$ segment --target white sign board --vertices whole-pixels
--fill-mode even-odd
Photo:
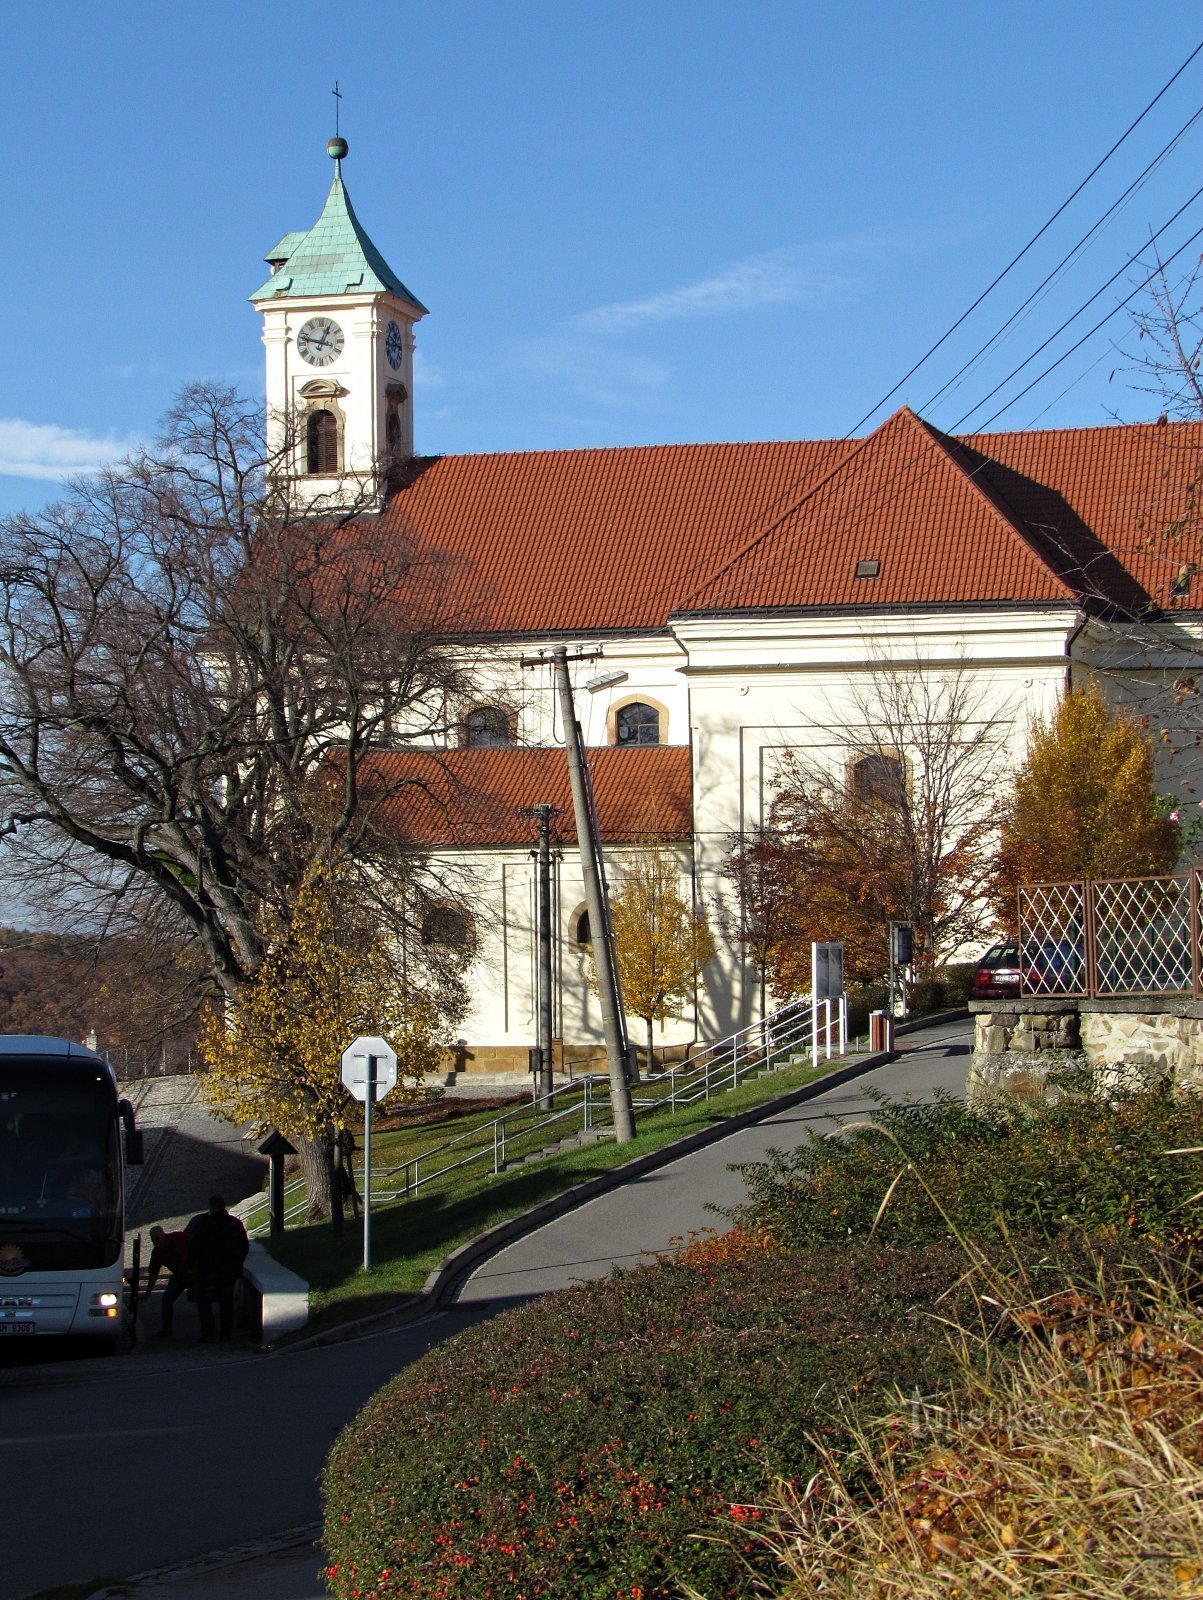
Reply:
[[[368,1099],[368,1077],[369,1057],[376,1057],[375,1100],[380,1100],[395,1087],[397,1080],[397,1055],[382,1037],[361,1036],[354,1041],[342,1055],[341,1081],[356,1100],[363,1102]]]
[[[812,995],[814,1002],[838,998],[844,991],[843,942],[812,942]]]

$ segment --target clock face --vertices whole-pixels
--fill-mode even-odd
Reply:
[[[389,365],[394,370],[399,370],[402,364],[403,344],[401,329],[395,321],[389,321],[386,338],[386,352]]]
[[[329,366],[342,353],[345,341],[343,332],[339,325],[329,317],[319,316],[307,320],[300,329],[297,336],[297,351],[305,362],[316,367]]]

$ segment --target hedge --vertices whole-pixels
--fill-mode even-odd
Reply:
[[[1170,1246],[1197,1242],[1201,1211],[1187,1203],[1203,1186],[1203,1155],[1168,1155],[1168,1151],[1203,1147],[1203,1095],[1175,1096],[1156,1090],[1128,1095],[1108,1104],[1089,1096],[1037,1107],[1005,1102],[972,1110],[949,1096],[921,1106],[882,1101],[865,1126],[826,1140],[813,1136],[800,1148],[741,1168],[749,1201],[729,1214],[734,1222],[768,1232],[783,1249],[865,1238],[875,1226],[881,1239],[910,1245],[947,1237],[953,1229],[978,1240],[999,1238],[999,1218],[1010,1237],[1033,1242],[1069,1237],[1132,1239]],[[882,1202],[900,1171],[902,1175],[879,1219]]]
[[[709,1251],[623,1273],[528,1304],[463,1332],[398,1375],[343,1432],[331,1453],[324,1479],[329,1584],[339,1597],[419,1596],[431,1600],[674,1600],[684,1578],[715,1600],[748,1592],[748,1569],[764,1559],[759,1541],[730,1539],[731,1517],[763,1496],[775,1475],[802,1476],[813,1459],[811,1434],[837,1440],[841,1396],[880,1402],[888,1390],[937,1387],[952,1371],[952,1360],[931,1307],[965,1267],[959,1250],[943,1242],[914,1250],[868,1245],[779,1256],[753,1251],[740,1261],[711,1260]]]

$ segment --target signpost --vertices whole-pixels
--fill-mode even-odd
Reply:
[[[397,1056],[385,1040],[377,1036],[361,1036],[350,1045],[342,1056],[341,1080],[355,1099],[364,1102],[363,1207],[363,1266],[365,1271],[371,1271],[371,1109],[373,1102],[381,1099],[395,1087],[397,1079]]]
[[[832,1001],[837,1003],[839,1019],[839,1047],[842,1056],[846,1045],[846,1001],[844,991],[843,942],[811,942],[812,962],[812,1062],[816,1070],[819,1062],[820,1002],[824,1008],[823,1017],[824,1052],[829,1059],[832,1052]]]

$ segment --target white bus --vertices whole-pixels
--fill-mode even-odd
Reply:
[[[123,1279],[124,1225],[124,1165],[142,1162],[142,1142],[128,1101],[119,1099],[114,1069],[98,1055],[73,1041],[42,1036],[0,1035],[0,1340],[64,1335],[91,1336],[115,1346],[125,1330],[126,1302]]]

